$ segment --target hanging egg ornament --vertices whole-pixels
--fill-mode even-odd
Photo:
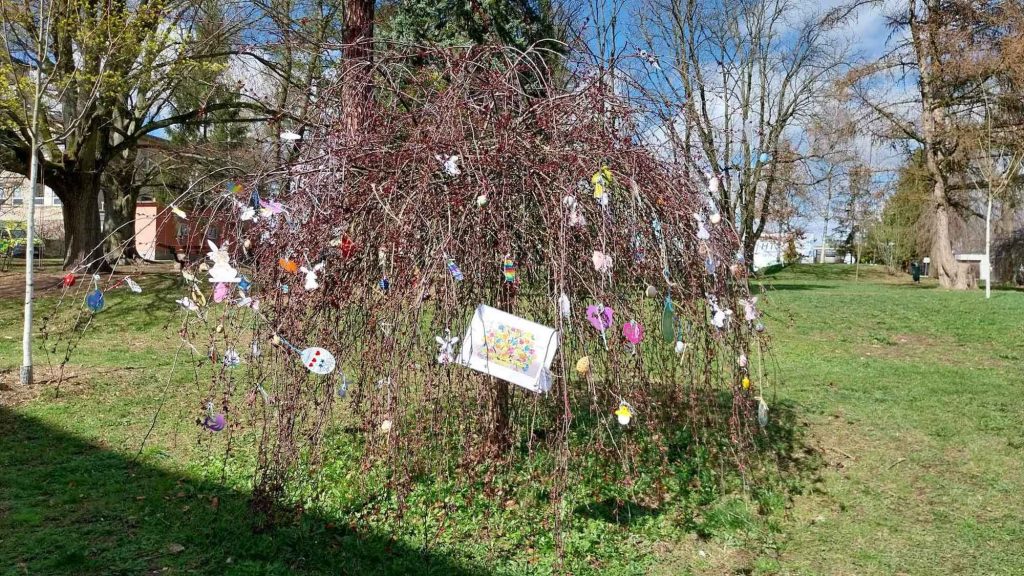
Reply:
[[[510,283],[514,283],[517,278],[517,272],[514,261],[510,257],[506,257],[503,261],[502,268],[505,282]]]
[[[102,291],[97,288],[94,291],[87,295],[86,300],[86,305],[92,313],[98,313],[103,308],[105,301]]]
[[[577,372],[582,375],[586,375],[590,370],[591,366],[591,362],[588,356],[584,356],[578,360],[575,367]]]
[[[762,397],[758,396],[757,399],[758,403],[757,412],[757,416],[758,422],[761,428],[765,428],[768,424],[768,406]]]
[[[748,377],[744,376],[741,381],[741,385],[744,390],[749,390],[751,383]]]
[[[759,322],[755,325],[755,330],[759,333],[763,333],[765,330],[765,326],[763,323]]]
[[[226,417],[222,414],[219,413],[214,415],[208,415],[204,418],[203,427],[214,432],[221,432],[226,426]]]
[[[640,343],[642,341],[644,332],[642,325],[634,321],[630,321],[623,324],[622,333],[624,338],[630,343],[635,345]]]
[[[674,351],[675,349],[676,354],[680,354],[680,355],[684,353],[686,349],[686,343],[681,340],[677,340],[675,344]]]
[[[614,413],[616,416],[619,424],[623,426],[628,426],[633,415],[630,405],[626,401],[621,401],[619,407]]]
[[[452,258],[447,258],[446,265],[448,270],[456,282],[464,280],[464,276],[462,272],[458,266]]]
[[[298,273],[299,269],[299,264],[296,262],[287,258],[280,258],[278,261],[279,266],[286,272],[293,274]]]
[[[715,212],[709,216],[709,221],[713,224],[717,225],[721,222],[722,218],[720,213]]]
[[[659,291],[652,285],[648,285],[645,291],[645,295],[650,298],[657,298],[659,295]]]
[[[476,199],[476,203],[478,207],[482,207],[486,205],[488,202],[488,197],[484,194],[479,194]]]
[[[746,355],[747,354],[740,354],[737,361],[738,365],[742,368],[746,368],[748,365],[748,359]]]
[[[336,361],[333,355],[325,349],[317,347],[305,348],[300,352],[300,356],[305,367],[311,372],[315,374],[323,375],[331,373],[335,369]]]
[[[76,277],[74,273],[68,273],[63,277],[62,282],[63,287],[72,287],[76,281]]]

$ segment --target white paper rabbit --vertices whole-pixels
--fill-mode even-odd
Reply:
[[[757,311],[755,307],[758,299],[755,295],[748,299],[739,299],[744,308],[745,318],[748,322],[754,321],[757,317]]]
[[[434,338],[440,347],[437,359],[438,363],[443,365],[452,363],[455,359],[454,346],[460,338],[451,336],[447,332],[445,337],[437,336]]]
[[[208,240],[208,244],[212,250],[206,255],[214,265],[208,270],[210,283],[238,283],[241,279],[236,270],[230,264],[230,257],[227,250],[228,243],[226,241],[223,247],[219,248],[212,241]]]
[[[713,311],[712,319],[711,321],[712,325],[719,329],[724,329],[728,321],[729,317],[733,314],[732,310],[720,308],[715,299],[709,297],[709,303]]]
[[[694,212],[693,217],[697,220],[698,224],[697,238],[700,240],[705,241],[710,239],[710,235],[704,224],[704,219],[702,215]]]
[[[318,274],[324,267],[324,262],[319,262],[310,269],[308,269],[304,266],[300,268],[300,272],[305,273],[304,290],[309,291],[315,290],[319,287],[318,278]]]

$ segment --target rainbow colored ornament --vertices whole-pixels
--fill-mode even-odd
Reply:
[[[503,262],[502,267],[505,281],[509,283],[514,283],[517,278],[517,272],[514,261],[510,258],[506,257]]]

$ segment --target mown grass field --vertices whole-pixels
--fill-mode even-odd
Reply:
[[[566,547],[576,557],[566,565],[576,574],[1024,574],[1024,375],[1024,292],[996,291],[988,302],[980,292],[954,293],[864,266],[856,280],[852,266],[799,266],[768,276],[761,300],[781,372],[781,385],[772,392],[772,418],[795,419],[791,474],[780,482],[791,489],[785,494],[755,486],[746,492],[725,492],[699,509],[669,510],[621,523],[596,513],[575,522]],[[158,573],[285,574],[535,574],[555,570],[550,543],[516,535],[536,532],[516,523],[537,521],[529,510],[495,512],[459,502],[458,525],[444,545],[423,547],[424,534],[393,533],[347,509],[305,514],[272,533],[252,534],[244,489],[248,470],[223,466],[224,440],[196,433],[191,381],[168,377],[180,342],[175,331],[172,275],[145,276],[143,295],[109,294],[105,320],[89,327],[83,339],[41,339],[37,359],[39,386],[24,391],[18,387],[20,312],[17,291],[0,291],[0,574],[135,574]],[[55,306],[56,291],[42,293],[41,318]],[[59,388],[55,372],[70,344],[73,348]],[[16,274],[0,276],[0,284],[16,285]],[[490,534],[478,531],[484,514]],[[60,328],[53,320],[39,327]]]

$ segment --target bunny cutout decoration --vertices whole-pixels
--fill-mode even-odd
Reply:
[[[212,250],[206,255],[214,265],[208,270],[210,283],[238,283],[241,279],[237,271],[230,264],[230,257],[227,250],[228,242],[219,248],[212,241],[208,240],[208,244]]]
[[[325,266],[324,262],[319,262],[310,269],[301,266],[300,271],[305,274],[304,289],[308,291],[316,290],[319,286],[318,278],[318,274]]]
[[[446,336],[442,338],[441,336],[436,336],[435,339],[440,346],[437,360],[439,364],[444,365],[452,363],[455,359],[454,346],[459,340],[459,337],[450,336],[450,332],[446,332]]]
[[[720,308],[715,298],[709,297],[709,303],[712,309],[713,313],[711,322],[713,326],[719,329],[724,329],[728,321],[729,317],[733,314],[732,310]]]
[[[753,322],[757,317],[757,311],[755,307],[758,299],[755,295],[752,298],[740,299],[740,303],[744,306],[745,318],[748,322]]]
[[[697,237],[699,240],[706,241],[710,239],[710,234],[706,228],[704,222],[703,216],[696,213],[692,215],[698,221],[698,226]]]

